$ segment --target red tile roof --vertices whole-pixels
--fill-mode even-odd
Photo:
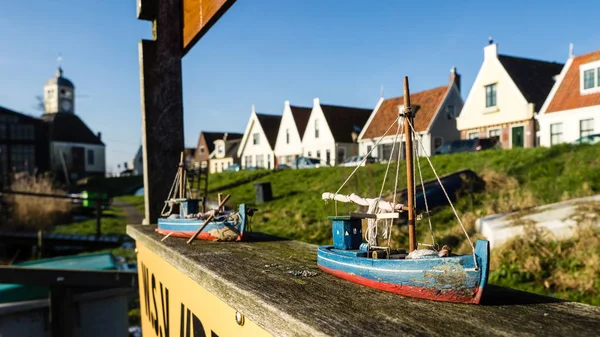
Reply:
[[[574,57],[570,66],[554,96],[547,108],[546,113],[549,113],[598,105],[600,105],[600,93],[587,94],[583,95],[580,92],[580,72],[579,67],[584,64],[595,61],[600,60],[600,50],[586,54]]]
[[[411,94],[411,106],[416,107],[414,110],[416,114],[414,123],[414,127],[417,132],[421,132],[426,130],[434,117],[435,117],[449,87],[450,86],[446,85],[432,89]],[[398,116],[399,111],[398,107],[404,104],[404,96],[396,97],[384,100],[371,121],[363,136],[364,139],[379,137],[383,136],[385,132]],[[395,130],[392,130],[388,135],[394,134]]]

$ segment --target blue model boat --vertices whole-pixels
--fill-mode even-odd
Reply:
[[[215,209],[205,212],[200,210],[200,199],[188,198],[187,187],[182,153],[178,171],[162,211],[161,216],[158,220],[157,232],[164,235],[171,236],[216,241],[239,241],[243,240],[244,234],[247,229],[248,217],[253,215],[254,209],[247,209],[245,204],[240,204],[237,211],[224,210],[223,206],[230,196],[226,196],[222,201],[219,193],[219,204]],[[173,212],[173,205],[179,205],[179,212]]]
[[[461,221],[453,207],[459,223],[471,245],[473,253],[466,255],[453,255],[447,245],[438,250],[433,238],[433,233],[426,196],[425,203],[426,213],[416,216],[413,164],[413,138],[420,141],[414,134],[413,118],[408,87],[408,77],[404,78],[404,107],[388,130],[398,123],[396,136],[404,135],[406,144],[407,192],[407,205],[396,203],[397,187],[394,192],[392,202],[386,201],[381,198],[361,198],[355,194],[345,195],[338,194],[344,185],[335,193],[324,193],[322,199],[338,202],[351,202],[368,209],[366,213],[352,213],[347,216],[331,216],[327,218],[332,221],[333,245],[319,246],[317,253],[317,264],[321,270],[352,282],[405,296],[432,300],[461,303],[479,304],[487,283],[489,268],[489,241],[479,239],[473,246]],[[406,212],[409,233],[409,250],[392,249],[390,245],[392,225]],[[433,241],[429,249],[418,249],[420,244],[416,240],[415,220],[428,219]],[[450,199],[434,169],[439,184],[451,205]],[[362,226],[363,219],[368,222],[367,230],[363,233]],[[399,159],[396,166],[396,183],[400,164]],[[362,166],[358,165],[351,175]],[[388,169],[393,159],[391,154]],[[422,177],[420,186],[424,189]],[[363,234],[366,241],[362,242]]]

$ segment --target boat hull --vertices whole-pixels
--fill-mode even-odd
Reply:
[[[409,297],[448,302],[478,304],[480,303],[487,281],[489,269],[489,243],[485,240],[478,240],[475,253],[477,260],[477,268],[474,262],[473,255],[462,255],[439,258],[407,259],[376,259],[356,256],[352,256],[346,251],[339,251],[330,246],[321,246],[318,250],[317,261],[319,268],[323,271],[346,280],[373,288],[390,292]]]
[[[202,231],[195,238],[210,241],[239,241],[243,240],[244,233],[246,225],[247,217],[245,210],[245,205],[241,204],[239,207],[240,221],[237,225],[233,221],[216,219],[207,224]],[[199,228],[203,226],[205,221],[202,219],[170,219],[158,219],[158,226],[155,231],[161,234],[177,237],[188,238],[193,236]]]

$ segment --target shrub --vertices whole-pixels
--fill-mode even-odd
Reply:
[[[41,230],[60,223],[67,220],[70,216],[72,204],[70,199],[63,199],[12,194],[6,198],[9,206],[9,215],[10,219],[8,227],[13,230]],[[26,172],[15,174],[10,189],[13,191],[62,195],[66,195],[67,191],[57,186],[50,175],[33,175]]]

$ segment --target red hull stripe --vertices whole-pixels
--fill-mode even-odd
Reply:
[[[448,290],[440,291],[436,289],[413,286],[393,284],[384,282],[380,282],[341,271],[332,269],[319,265],[319,268],[325,272],[346,280],[373,288],[390,292],[409,297],[448,302],[475,304],[479,304],[483,290],[481,287],[474,288],[470,290],[470,294],[465,294],[464,291],[459,292],[452,290]]]
[[[189,238],[193,236],[195,232],[186,232],[176,231],[162,230],[157,228],[155,231],[163,235],[167,235],[171,232],[170,236],[175,237]],[[209,241],[216,241],[219,239],[206,232],[201,232],[197,235],[196,239],[204,240]],[[243,235],[239,235],[236,241],[241,241]]]

